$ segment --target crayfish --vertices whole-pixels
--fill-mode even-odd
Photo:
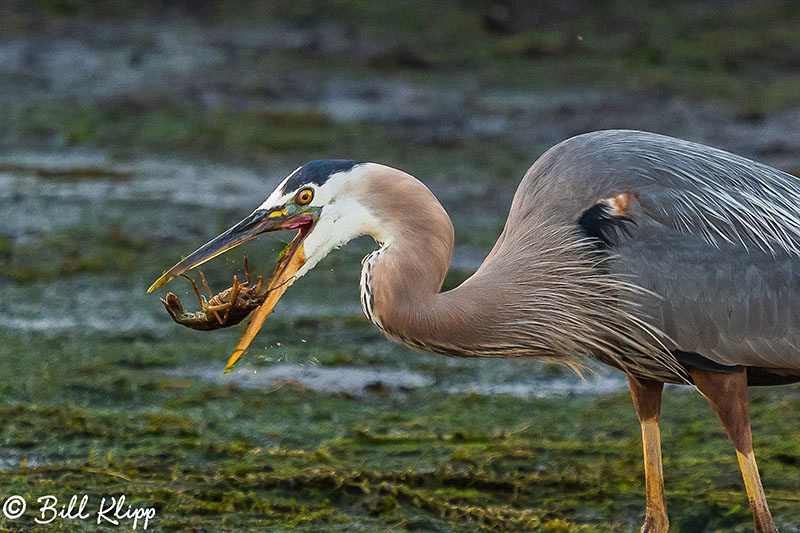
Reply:
[[[247,279],[246,283],[240,283],[234,275],[232,287],[212,296],[204,275],[197,266],[218,254],[220,246],[224,250],[240,242],[218,245],[211,241],[177,264],[159,278],[147,291],[150,292],[180,275],[190,280],[201,305],[201,312],[186,313],[176,294],[168,293],[162,301],[173,321],[181,325],[194,329],[208,331],[230,326],[237,324],[250,314],[250,319],[238,343],[225,368],[225,373],[229,373],[250,344],[281,296],[293,282],[306,260],[303,248],[303,240],[307,234],[310,223],[307,219],[304,227],[294,226],[288,229],[301,229],[295,237],[282,252],[273,272],[267,282],[260,276],[256,285],[252,287],[246,257],[245,255],[245,274]],[[195,281],[182,273],[191,268],[197,268],[203,284],[209,295],[208,301],[203,297]],[[231,236],[226,232],[221,237],[224,241]]]
[[[252,286],[246,254],[244,260],[244,266],[246,282],[240,283],[234,274],[232,286],[212,296],[211,290],[203,273],[200,269],[196,268],[203,286],[208,293],[208,299],[202,295],[200,289],[194,279],[185,274],[180,275],[190,281],[201,306],[201,310],[197,312],[187,312],[176,294],[170,292],[161,300],[170,316],[176,323],[196,330],[207,331],[228,327],[238,324],[257,308],[263,304],[269,292],[268,290],[262,290],[264,280],[262,276],[258,276],[258,282]]]

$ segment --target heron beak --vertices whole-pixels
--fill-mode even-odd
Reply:
[[[163,286],[176,277],[235,247],[264,233],[272,231],[297,229],[298,233],[282,253],[273,273],[266,285],[267,297],[263,304],[254,311],[247,326],[226,366],[225,373],[229,372],[247,348],[282,295],[292,282],[297,271],[305,264],[306,260],[303,249],[303,242],[316,221],[316,215],[312,212],[297,214],[288,214],[286,207],[267,211],[258,210],[197,250],[172,267],[150,286],[148,293]]]
[[[249,346],[282,295],[294,280],[294,276],[306,261],[303,246],[303,241],[313,225],[313,219],[305,225],[299,226],[297,235],[284,250],[266,286],[267,297],[263,304],[254,311],[246,327],[225,367],[224,374],[229,373]]]
[[[264,233],[284,229],[295,229],[305,224],[313,224],[313,218],[309,215],[294,217],[288,215],[286,208],[279,208],[268,211],[258,210],[204,245],[176,264],[155,281],[148,289],[148,293],[165,285],[173,279],[187,271],[198,266],[231,249]]]

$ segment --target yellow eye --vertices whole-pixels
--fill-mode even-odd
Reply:
[[[305,205],[309,204],[312,200],[314,194],[312,189],[307,188],[298,192],[295,198],[295,203],[299,205]]]

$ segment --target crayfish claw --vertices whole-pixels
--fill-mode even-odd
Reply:
[[[160,299],[173,321],[179,324],[181,323],[179,319],[184,313],[184,309],[178,297],[172,292],[168,292],[165,298]]]

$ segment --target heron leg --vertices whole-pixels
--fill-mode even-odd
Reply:
[[[644,461],[646,490],[646,512],[644,524],[641,529],[641,533],[660,533],[667,532],[669,527],[664,490],[660,436],[660,416],[663,386],[663,382],[640,379],[628,376],[629,385],[634,406],[641,425]]]
[[[749,401],[747,389],[747,376],[744,371],[731,373],[697,369],[691,369],[690,374],[699,391],[706,397],[716,415],[720,419],[727,434],[735,447],[753,516],[756,533],[773,533],[777,530],[768,507],[754,455],[749,414]]]

